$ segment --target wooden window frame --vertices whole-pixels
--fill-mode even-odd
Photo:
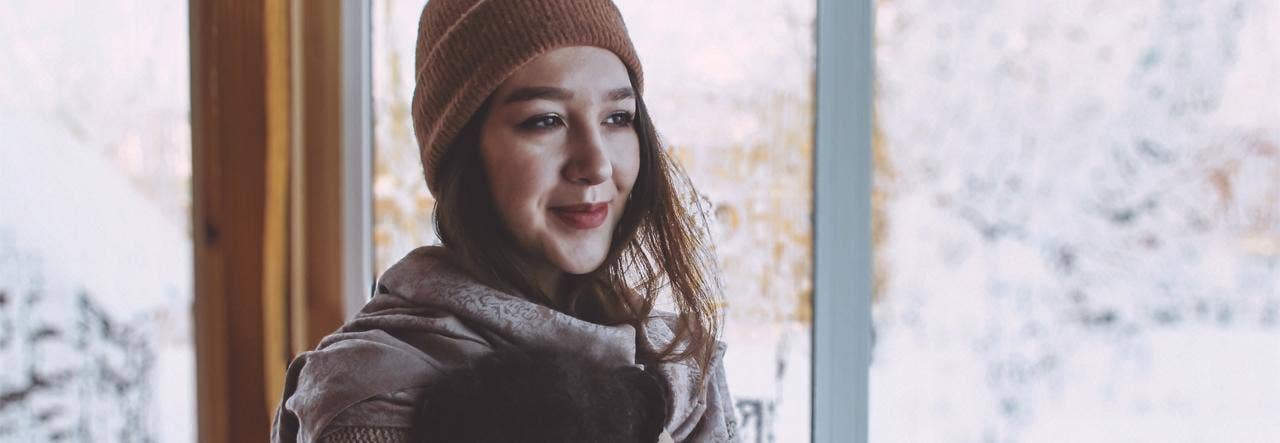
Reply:
[[[200,441],[217,442],[261,438],[271,419],[267,411],[266,340],[271,323],[265,319],[273,310],[265,286],[272,283],[265,255],[275,248],[264,241],[272,223],[267,221],[268,170],[280,168],[269,147],[281,145],[277,118],[281,112],[278,99],[266,97],[272,82],[279,82],[278,72],[268,73],[268,52],[278,55],[269,42],[280,39],[282,12],[264,0],[244,1],[190,0],[191,93],[194,295],[198,432]]]
[[[372,286],[370,176],[369,2],[362,1],[245,0],[190,0],[191,88],[194,286],[198,435],[201,442],[257,441],[266,437],[282,392],[286,366],[295,354],[312,348],[358,310]]]

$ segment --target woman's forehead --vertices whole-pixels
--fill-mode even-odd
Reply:
[[[583,46],[558,48],[541,55],[523,66],[504,81],[495,92],[495,99],[500,103],[538,99],[560,100],[565,101],[577,98],[589,98],[595,100],[615,101],[634,97],[630,76],[625,66],[617,56],[606,49]]]

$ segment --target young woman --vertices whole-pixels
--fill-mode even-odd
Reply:
[[[641,366],[662,374],[668,393],[663,441],[732,441],[734,415],[721,364],[724,345],[718,342],[718,278],[696,202],[679,191],[688,182],[663,151],[642,99],[642,70],[619,12],[609,0],[429,0],[421,16],[416,58],[416,83],[412,113],[427,184],[437,197],[436,224],[443,246],[416,249],[380,277],[376,293],[358,316],[291,363],[272,435],[274,441],[408,441],[419,397],[444,376],[502,350],[571,355],[604,367]],[[659,313],[653,304],[665,292],[676,313]]]

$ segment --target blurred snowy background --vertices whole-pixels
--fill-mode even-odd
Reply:
[[[871,441],[1030,442],[1272,442],[1280,440],[1280,82],[1280,2],[1267,0],[984,1],[884,0],[877,1],[877,301],[873,312],[876,334],[871,374],[870,427]]]
[[[0,16],[0,202],[0,441],[193,441],[195,437],[194,360],[191,331],[190,155],[187,2],[160,0],[119,0],[107,2],[59,1],[5,1]]]

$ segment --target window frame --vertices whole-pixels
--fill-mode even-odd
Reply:
[[[245,441],[261,438],[269,430],[284,387],[286,367],[294,355],[312,348],[354,314],[371,286],[370,248],[369,131],[360,118],[370,112],[367,64],[369,2],[306,2],[299,0],[189,0],[192,150],[193,316],[195,333],[198,440],[204,442]]]
[[[346,319],[351,319],[361,309],[372,293],[376,276],[373,261],[372,214],[373,139],[372,52],[372,6],[370,1],[341,2],[341,21],[342,75],[341,83],[343,139],[342,143],[343,179],[342,216],[344,220],[343,250],[344,298]]]
[[[865,443],[868,438],[868,396],[871,343],[872,253],[871,219],[874,46],[874,0],[817,0],[817,102],[814,165],[814,267],[812,383],[812,439],[816,442],[847,441]]]

